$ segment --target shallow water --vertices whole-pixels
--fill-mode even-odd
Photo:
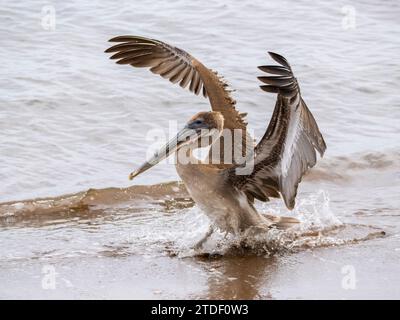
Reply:
[[[3,62],[0,78],[0,264],[0,298],[240,298],[263,299],[286,298],[400,298],[400,225],[399,221],[400,187],[400,106],[398,88],[400,65],[400,5],[395,1],[352,1],[350,11],[355,10],[355,29],[342,24],[347,3],[288,1],[243,1],[239,3],[212,1],[206,6],[196,2],[180,1],[165,3],[150,1],[124,1],[117,8],[112,1],[55,2],[56,30],[44,30],[41,25],[42,3],[22,3],[6,1],[0,10],[0,57]],[[104,53],[109,38],[120,34],[136,34],[158,38],[185,49],[227,78],[235,92],[238,110],[248,113],[249,126],[257,138],[263,134],[274,106],[274,96],[258,90],[257,65],[267,64],[266,50],[283,53],[291,63],[302,88],[302,94],[317,120],[328,146],[326,155],[302,182],[293,214],[302,224],[290,233],[276,232],[262,238],[236,238],[216,233],[199,253],[191,248],[207,230],[208,220],[194,205],[180,183],[158,184],[177,179],[173,165],[164,163],[138,178],[132,188],[127,176],[145,157],[149,143],[145,134],[151,129],[168,130],[169,121],[176,120],[182,124],[197,111],[209,109],[206,99],[192,95],[145,70],[136,70],[113,64]],[[262,212],[289,215],[280,200],[257,206]],[[42,282],[49,268],[57,272],[55,289],[46,289]],[[343,282],[349,268],[355,271],[356,286],[347,289]]]

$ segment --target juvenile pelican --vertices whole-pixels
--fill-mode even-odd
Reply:
[[[282,197],[288,209],[294,208],[298,185],[306,171],[316,164],[316,149],[322,157],[326,147],[325,143],[313,116],[301,96],[298,83],[287,60],[278,54],[269,51],[269,55],[280,65],[260,66],[260,70],[277,76],[262,76],[257,78],[266,84],[260,86],[262,90],[278,94],[274,111],[268,127],[263,137],[255,147],[249,141],[249,135],[246,131],[245,114],[240,114],[235,108],[235,101],[231,98],[224,80],[187,52],[157,40],[135,36],[120,36],[109,40],[118,43],[105,51],[113,54],[110,59],[117,59],[117,64],[126,64],[136,67],[149,67],[151,71],[185,88],[189,85],[189,89],[197,95],[202,92],[204,97],[208,97],[213,111],[197,113],[177,135],[149,160],[130,175],[130,180],[155,165],[170,155],[182,151],[189,159],[193,160],[192,150],[197,147],[200,139],[208,141],[209,144],[220,142],[219,153],[210,155],[211,163],[202,163],[198,161],[177,161],[176,169],[196,203],[207,215],[215,226],[226,232],[237,233],[245,231],[252,227],[264,229],[272,227],[287,228],[296,223],[297,219],[268,216],[258,213],[254,206],[254,200],[268,201],[270,197]],[[244,158],[237,157],[228,163],[223,163],[224,154],[233,152],[238,146],[243,152]],[[220,137],[223,131],[243,133],[239,139],[224,139]],[[250,172],[238,174],[239,169],[243,169],[248,162],[252,163]]]

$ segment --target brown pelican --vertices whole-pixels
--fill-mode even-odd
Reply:
[[[118,43],[105,51],[113,54],[110,59],[117,59],[117,64],[126,64],[136,67],[149,67],[151,71],[185,88],[189,85],[189,90],[198,95],[201,91],[204,97],[208,97],[213,111],[209,112],[201,112],[192,117],[181,131],[157,153],[130,175],[130,180],[147,170],[172,154],[184,154],[190,161],[179,161],[179,156],[176,163],[177,171],[195,202],[207,215],[214,226],[225,232],[238,233],[254,228],[264,230],[273,227],[286,229],[298,221],[294,218],[267,216],[256,211],[254,204],[255,199],[267,202],[271,197],[282,197],[288,209],[294,208],[298,185],[306,171],[316,164],[316,149],[322,158],[326,146],[315,120],[308,108],[301,95],[298,83],[287,60],[280,55],[269,51],[269,55],[280,65],[259,66],[260,70],[273,75],[257,77],[265,84],[260,86],[262,90],[278,94],[273,114],[265,134],[255,147],[246,131],[245,114],[239,113],[235,108],[235,102],[230,96],[230,91],[224,80],[187,52],[157,40],[136,36],[118,36],[109,41]],[[199,140],[206,141],[208,145],[220,143],[205,163],[193,158],[192,150],[199,147]],[[237,147],[242,150],[241,157],[236,156],[229,162],[223,162],[225,154],[235,153]],[[233,133],[239,131],[240,139],[228,139],[222,136],[222,131]],[[198,243],[201,244],[213,231],[212,226],[206,236]],[[240,172],[249,162],[251,170]]]

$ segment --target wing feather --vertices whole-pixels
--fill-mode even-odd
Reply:
[[[274,111],[266,132],[263,137],[255,148],[254,169],[250,175],[236,175],[236,168],[230,168],[226,170],[226,177],[237,187],[250,195],[248,199],[251,201],[255,198],[265,202],[270,197],[277,197],[280,193],[288,209],[293,209],[299,183],[307,170],[316,164],[316,149],[323,156],[326,149],[326,145],[315,120],[301,96],[297,81],[287,60],[278,54],[269,52],[270,56],[282,66],[263,66],[258,69],[271,74],[276,74],[280,76],[263,76],[258,78],[267,85],[260,86],[262,90],[278,94]]]
[[[113,54],[110,58],[116,60],[116,64],[126,64],[136,67],[149,67],[150,71],[163,77],[174,83],[178,83],[183,88],[189,87],[190,91],[197,95],[201,93],[204,97],[209,98],[212,110],[221,112],[224,117],[224,128],[232,130],[238,129],[242,131],[242,144],[245,151],[249,150],[246,128],[247,123],[244,119],[244,115],[239,113],[235,107],[235,101],[231,97],[227,85],[222,77],[218,76],[217,73],[205,67],[202,63],[185,51],[158,40],[135,36],[118,36],[108,41],[117,43],[104,52]],[[220,154],[221,160],[224,154]]]

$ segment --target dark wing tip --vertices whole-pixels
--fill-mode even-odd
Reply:
[[[117,42],[126,41],[127,38],[131,38],[132,36],[125,35],[123,36],[117,36],[112,38],[107,41],[109,42]]]
[[[125,42],[133,40],[135,37],[127,35],[123,35],[125,36],[117,36],[112,38],[107,41],[109,42]],[[114,52],[114,48],[119,45],[115,45],[113,46],[108,48],[103,52],[106,53]]]
[[[275,86],[269,85],[261,85],[260,88],[264,91],[272,93],[279,93],[279,88]]]
[[[295,199],[296,195],[293,199],[289,199],[289,200],[284,199],[285,204],[286,206],[289,210],[293,210],[295,206]]]
[[[282,86],[287,86],[293,83],[293,77],[289,77],[271,76],[261,76],[257,77],[260,81],[266,84],[273,85],[281,87]]]
[[[319,153],[321,158],[323,157],[327,148],[326,143],[323,137],[322,136],[321,134],[318,139],[318,147],[317,149]]]
[[[115,46],[112,46],[108,48],[103,52],[105,53],[112,53],[118,51],[116,50],[118,45],[113,45]]]
[[[117,36],[112,38],[107,41],[112,42],[135,42],[154,43],[158,43],[158,41],[150,38],[139,36],[127,35],[123,35],[121,36]]]
[[[282,56],[276,53],[272,52],[269,51],[268,53],[271,57],[274,60],[280,64],[290,69],[291,68],[290,65],[286,59]]]
[[[276,53],[272,52],[268,52],[273,59],[281,65],[266,65],[258,67],[261,71],[278,76],[266,76],[258,77],[258,79],[264,83],[268,84],[270,86],[261,86],[262,90],[273,93],[278,93],[285,97],[290,98],[296,95],[299,90],[296,78],[294,76],[290,66],[287,60],[282,56]]]

